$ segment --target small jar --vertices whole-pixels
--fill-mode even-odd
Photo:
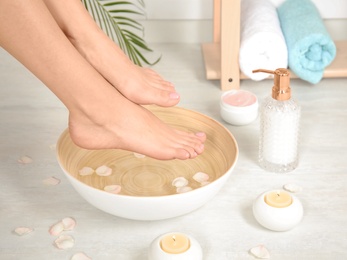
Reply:
[[[160,236],[153,240],[150,246],[148,254],[148,260],[202,260],[203,256],[202,249],[198,241],[191,236],[178,232],[170,232],[172,233],[167,233]]]
[[[275,231],[286,231],[291,229],[295,227],[302,220],[303,214],[303,207],[299,199],[285,191],[281,190],[276,190],[272,191],[269,191],[262,194],[254,201],[253,206],[253,214],[258,223],[268,229]],[[270,201],[266,200],[269,195]]]
[[[226,122],[230,124],[239,126],[248,124],[252,122],[257,118],[258,114],[258,100],[256,96],[252,92],[244,90],[231,90],[224,93],[221,97],[220,106],[220,110],[221,116]]]

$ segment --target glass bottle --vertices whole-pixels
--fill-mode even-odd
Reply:
[[[272,95],[265,99],[260,109],[260,128],[259,151],[259,163],[261,167],[268,171],[280,173],[290,172],[296,168],[298,164],[298,151],[300,126],[301,108],[299,104],[291,97],[290,78],[290,72],[286,69],[281,68],[274,71],[265,70],[261,69],[253,71],[255,72],[262,72],[274,74],[274,85],[272,89]]]

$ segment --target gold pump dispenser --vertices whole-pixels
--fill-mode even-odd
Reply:
[[[289,100],[291,98],[290,77],[290,73],[287,69],[283,68],[279,68],[275,70],[276,71],[261,69],[253,70],[253,73],[260,72],[268,73],[270,74],[274,74],[274,85],[272,89],[272,98],[281,101]]]

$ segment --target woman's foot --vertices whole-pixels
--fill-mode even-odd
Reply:
[[[153,114],[145,108],[139,105],[135,104],[118,94],[119,95],[109,95],[109,100],[97,106],[101,109],[93,115],[86,115],[79,113],[70,113],[69,128],[72,140],[79,146],[88,149],[118,148],[143,154],[154,158],[163,160],[172,159],[185,159],[194,158],[204,151],[204,143],[207,136],[203,133],[190,133],[177,130],[167,125],[160,120]],[[115,115],[111,115],[110,111],[115,111]]]

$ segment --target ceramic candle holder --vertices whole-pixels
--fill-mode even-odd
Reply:
[[[244,90],[231,90],[224,93],[221,97],[220,106],[220,110],[221,116],[226,122],[230,124],[239,126],[248,124],[252,122],[257,118],[258,114],[258,100],[256,96],[252,93],[248,91]]]
[[[265,196],[270,192],[275,192],[273,191],[269,191],[262,194],[254,201],[253,206],[253,213],[255,218],[259,223],[266,228],[275,231],[285,231],[289,230],[293,228],[302,220],[303,214],[303,207],[301,203],[298,198],[293,195],[289,195],[292,199],[291,205],[283,207],[278,207],[270,206],[265,200]],[[281,190],[280,192],[285,192]]]
[[[172,232],[161,235],[155,239],[153,241],[150,246],[148,254],[148,260],[202,260],[203,258],[202,248],[196,239],[189,235],[178,232]],[[189,241],[186,249],[181,250],[185,252],[177,253],[169,253],[164,250],[167,250],[167,246],[163,246],[162,243],[166,241],[167,237],[173,237],[176,235],[184,237]]]

